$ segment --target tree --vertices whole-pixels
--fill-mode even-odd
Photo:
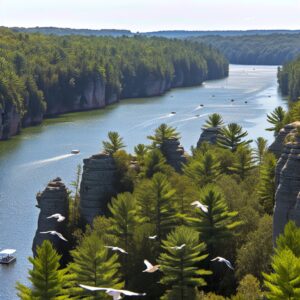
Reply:
[[[109,249],[105,248],[103,243],[97,235],[92,234],[84,237],[80,245],[75,250],[71,251],[72,256],[74,261],[68,265],[68,270],[70,275],[68,277],[67,293],[73,297],[77,296],[81,299],[105,299],[102,291],[90,293],[92,292],[82,289],[77,285],[82,284],[93,286],[99,286],[110,287],[118,289],[123,287],[123,283],[120,280],[118,257],[117,253],[111,254],[108,253]]]
[[[212,185],[208,185],[201,191],[200,195],[199,200],[202,204],[207,206],[207,212],[206,212],[199,208],[195,208],[195,217],[190,217],[190,222],[191,226],[200,233],[201,238],[207,246],[208,252],[210,256],[214,256],[226,239],[230,238],[233,234],[235,228],[241,224],[233,219],[239,214],[235,211],[229,212],[227,205],[224,199],[222,194]]]
[[[208,120],[206,120],[204,126],[203,124],[203,128],[218,127],[220,127],[224,125],[224,123],[223,119],[221,115],[217,113],[214,113],[208,116]]]
[[[17,284],[18,295],[20,299],[27,300],[40,300],[67,299],[67,297],[63,295],[63,290],[64,278],[66,271],[64,270],[60,270],[60,264],[59,262],[61,257],[58,254],[53,247],[50,241],[45,240],[41,246],[37,247],[37,255],[35,258],[29,257],[29,262],[33,265],[33,269],[29,271],[29,279],[32,285],[30,288],[18,283]]]
[[[235,123],[231,123],[224,127],[222,128],[220,133],[221,133],[219,138],[218,139],[218,145],[224,148],[230,149],[234,153],[240,145],[246,145],[250,144],[253,140],[242,141],[242,139],[246,137],[248,135],[247,131],[243,131],[242,127],[239,125]]]
[[[143,144],[138,144],[138,145],[134,147],[134,151],[138,161],[141,163],[143,162],[144,158],[147,153],[149,149]]]
[[[235,300],[256,300],[263,299],[262,296],[263,294],[260,288],[260,284],[258,280],[253,275],[249,274],[247,274],[239,283],[239,285],[237,289],[237,294],[230,299]]]
[[[199,154],[194,158],[186,165],[184,165],[183,170],[184,174],[187,176],[198,185],[202,187],[206,185],[215,181],[220,173],[219,170],[219,162],[217,161],[215,156],[210,152],[207,152],[203,155]]]
[[[123,138],[121,137],[120,136],[118,132],[110,131],[108,134],[109,141],[104,141],[102,142],[103,146],[105,152],[111,155],[123,148],[125,148],[125,144],[123,142]]]
[[[155,134],[151,136],[146,137],[152,141],[153,148],[154,147],[160,147],[163,143],[165,140],[169,139],[178,138],[180,137],[178,131],[177,133],[176,128],[169,126],[166,124],[164,123],[159,126],[159,127],[155,129]]]
[[[198,287],[205,286],[206,282],[203,278],[204,275],[210,275],[212,272],[198,267],[199,265],[209,254],[202,254],[205,250],[205,244],[199,240],[199,234],[189,228],[184,226],[180,226],[167,235],[166,240],[162,241],[162,247],[166,251],[161,254],[158,261],[159,261],[163,275],[161,279],[161,283],[171,287],[172,289],[166,296],[164,299],[179,299],[181,300],[188,299],[193,291],[192,287]],[[171,247],[185,245],[181,250],[172,249]]]
[[[263,161],[263,159],[265,155],[266,154],[268,149],[267,144],[267,140],[262,137],[258,137],[255,141],[256,147],[255,151],[254,149],[255,157],[256,161],[261,165]]]
[[[274,126],[266,129],[266,130],[270,131],[274,131],[275,136],[280,130],[280,129],[284,127],[284,120],[286,113],[286,111],[280,106],[279,106],[275,108],[274,111],[267,115],[267,121]]]
[[[264,284],[268,290],[265,294],[267,299],[274,300],[280,300],[284,299],[291,300],[295,300],[300,299],[300,259],[296,257],[290,249],[286,248],[286,249],[276,252],[272,258],[272,268],[273,272],[269,274],[263,273],[264,279]]]
[[[266,154],[263,162],[261,166],[260,171],[259,184],[257,189],[257,193],[259,197],[259,200],[263,207],[265,212],[271,215],[273,212],[273,210],[275,202],[275,194],[276,190],[275,181],[275,172],[277,161],[274,155],[270,153],[269,153],[267,154]]]

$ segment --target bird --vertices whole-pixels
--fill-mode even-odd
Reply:
[[[234,270],[234,269],[230,261],[222,257],[219,257],[219,256],[215,258],[210,261],[215,261],[217,260],[219,262],[224,262],[230,269]]]
[[[203,204],[199,201],[195,201],[191,203],[191,205],[196,206],[196,207],[201,209],[203,212],[207,213],[208,211],[208,206]]]
[[[155,240],[157,236],[158,235],[155,235],[147,237],[152,240]]]
[[[67,242],[68,241],[61,233],[54,231],[47,231],[43,232],[40,232],[40,234],[49,234],[58,236],[59,238]]]
[[[144,262],[145,266],[146,264],[146,269],[142,271],[144,272],[151,273],[157,272],[155,271],[159,270],[160,265],[155,265],[153,266],[149,261],[145,259]]]
[[[179,246],[169,247],[172,249],[176,250],[180,250],[186,246],[186,244],[183,244]]]
[[[121,290],[110,288],[100,287],[96,287],[80,284],[79,285],[80,287],[91,291],[104,291],[110,296],[112,296],[113,300],[117,300],[122,299],[121,295],[130,296],[144,296],[147,294],[145,293],[136,293],[131,291],[125,290]]]
[[[128,252],[127,252],[123,249],[119,247],[113,246],[106,246],[104,247],[112,249],[112,251],[118,251],[125,254],[128,254]]]
[[[54,218],[58,219],[57,220],[57,222],[61,222],[65,220],[65,217],[58,213],[52,215],[48,217],[47,218],[47,219]]]

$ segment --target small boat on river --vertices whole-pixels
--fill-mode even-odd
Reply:
[[[17,251],[14,249],[3,249],[5,250],[0,251],[0,264],[9,264],[15,261],[16,259],[16,257],[12,255]]]
[[[80,150],[75,149],[71,151],[71,154],[79,154],[80,152]]]

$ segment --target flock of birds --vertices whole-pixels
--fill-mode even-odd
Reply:
[[[103,291],[107,294],[112,297],[113,300],[117,300],[122,299],[122,296],[145,296],[147,293],[138,293],[130,291],[111,288],[101,287],[97,287],[81,284],[78,285],[82,288],[93,292],[98,291]],[[160,265],[154,265],[150,263],[146,258],[144,262],[146,269],[141,272],[154,273],[160,269]],[[210,261],[216,261],[221,263],[225,263],[227,267],[233,270],[234,269],[230,261],[222,257],[218,256]],[[206,214],[208,213],[209,207],[203,204],[199,201],[195,201],[190,204],[202,210]],[[67,243],[67,239],[60,233],[56,231],[53,230],[49,231],[39,232],[42,234],[49,234],[54,235],[63,240]],[[55,218],[59,222],[63,222],[65,219],[65,217],[58,213],[56,213],[46,218],[49,219]],[[129,254],[125,250],[119,247],[115,246],[105,246],[106,248],[125,254]],[[176,245],[169,248],[174,250],[179,251],[186,247],[186,244],[182,244],[178,246]],[[157,237],[157,235],[147,237],[151,240],[155,240]]]

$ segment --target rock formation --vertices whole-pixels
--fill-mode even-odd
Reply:
[[[285,127],[281,129],[277,135],[274,142],[270,145],[268,150],[274,154],[277,158],[279,158],[283,150],[284,146],[284,142],[287,135],[298,126],[300,126],[300,122],[293,122],[295,123],[288,124],[284,126]]]
[[[109,155],[104,153],[100,153],[83,160],[84,163],[80,191],[80,216],[84,224],[92,224],[94,217],[105,214],[107,208],[107,204],[116,193],[116,189],[115,187],[117,170],[114,159]]]
[[[171,138],[173,139],[168,139],[164,141],[161,147],[161,150],[164,155],[166,159],[168,164],[172,166],[177,172],[181,172],[182,164],[187,162],[186,161],[186,157],[184,152],[184,148],[180,145],[180,142],[175,138]]]
[[[38,204],[37,206],[40,210],[38,221],[38,225],[36,233],[33,241],[32,250],[35,257],[36,253],[36,247],[42,244],[43,240],[50,240],[53,244],[55,248],[59,253],[63,254],[66,247],[68,247],[67,243],[56,236],[48,234],[40,234],[41,231],[48,231],[53,230],[61,233],[65,236],[67,221],[68,223],[68,213],[69,207],[67,190],[64,184],[59,177],[49,182],[47,186],[43,192],[37,194],[37,200]],[[59,213],[67,218],[63,222],[57,222],[56,218],[47,219],[47,217],[52,215],[56,213]]]
[[[17,113],[16,108],[12,105],[8,105],[4,108],[2,110],[0,105],[0,140],[2,139],[4,140],[9,138],[10,137],[19,133],[21,126],[21,118],[19,114]]]
[[[293,134],[293,141],[285,144],[283,151],[277,165],[276,174],[276,183],[278,186],[275,197],[275,201],[273,225],[273,241],[275,242],[279,234],[283,232],[285,224],[290,220],[294,220],[299,227],[300,225],[300,198],[299,194],[300,190],[300,138],[295,130],[290,134]]]
[[[198,149],[203,142],[208,142],[211,144],[216,144],[218,136],[220,132],[220,127],[211,127],[207,128],[203,128],[203,130],[197,143],[197,147]]]

